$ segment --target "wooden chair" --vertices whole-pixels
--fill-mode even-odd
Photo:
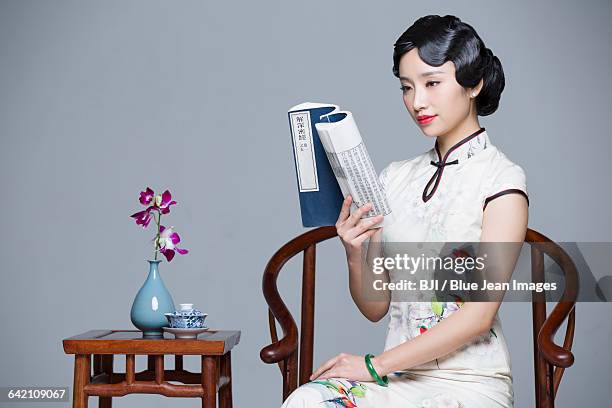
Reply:
[[[300,385],[308,382],[313,370],[313,354],[316,244],[337,236],[336,227],[331,226],[316,228],[298,236],[281,247],[270,259],[265,269],[262,283],[264,296],[269,308],[269,320],[272,343],[261,350],[260,357],[263,362],[270,364],[278,363],[283,379],[283,401]],[[574,357],[571,351],[575,324],[575,302],[578,290],[578,275],[573,261],[561,247],[539,232],[528,229],[524,240],[531,245],[532,282],[544,282],[544,253],[553,259],[563,271],[566,283],[565,290],[561,299],[547,316],[546,304],[544,292],[534,293],[532,302],[533,323],[535,386],[536,408],[553,408],[556,393],[565,368],[573,365]],[[277,287],[277,280],[280,270],[287,261],[300,252],[304,253],[303,260],[301,310],[301,327],[299,331],[293,317],[280,296]],[[563,347],[554,343],[554,335],[566,318],[568,319]],[[284,336],[279,340],[277,335],[276,320],[280,323]]]

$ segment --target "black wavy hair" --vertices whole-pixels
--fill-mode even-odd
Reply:
[[[490,115],[497,110],[502,92],[505,86],[504,72],[500,61],[484,43],[472,26],[451,15],[428,15],[418,19],[398,38],[394,45],[393,60],[393,74],[399,78],[399,64],[401,57],[415,47],[421,59],[430,66],[439,66],[450,60],[454,63],[456,80],[462,87],[473,88],[483,79],[483,86],[476,99],[477,114],[481,116]]]

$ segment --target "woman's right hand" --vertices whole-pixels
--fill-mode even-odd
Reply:
[[[364,220],[360,218],[369,211],[373,205],[371,202],[364,205],[359,208],[350,215],[350,206],[353,198],[349,194],[344,200],[336,225],[337,233],[341,240],[349,257],[360,255],[363,242],[382,230],[378,228],[368,230],[368,228],[383,221],[384,216],[380,215]]]

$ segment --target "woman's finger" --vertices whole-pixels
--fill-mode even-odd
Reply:
[[[376,229],[372,229],[360,235],[353,240],[352,243],[354,246],[358,246],[362,244],[364,241],[372,236],[376,233]]]
[[[352,197],[353,196],[349,195],[344,199],[336,224],[337,228],[338,227],[340,223],[344,222],[348,217],[350,213],[350,206],[352,201]]]
[[[376,216],[360,220],[357,225],[352,228],[355,232],[354,236],[356,237],[367,230],[383,221],[385,217],[382,215],[378,215]]]
[[[374,242],[378,243],[381,242],[383,227],[376,228],[375,232],[372,236],[370,242]]]
[[[321,374],[327,371],[332,367],[334,366],[334,363],[330,364],[332,365],[327,365],[327,363],[325,363],[325,364],[321,366],[310,376],[310,380],[313,380],[318,378],[322,375]]]
[[[332,367],[332,368],[322,373],[319,378],[324,380],[327,379],[337,377],[339,377],[335,370],[335,367]]]
[[[371,202],[369,202],[360,207],[355,211],[354,211],[348,219],[347,222],[351,227],[357,224],[364,214],[365,214],[372,209],[373,205]]]
[[[360,220],[363,214],[367,213],[373,205],[372,203],[367,203],[356,210],[342,223],[336,227],[338,235],[342,238],[345,242],[354,237],[352,236],[346,237],[346,232],[355,226]]]
[[[345,240],[349,241],[356,238],[371,227],[379,223],[384,219],[384,215],[378,215],[369,219],[361,220],[359,222],[355,227],[351,228],[346,232],[345,236]]]
[[[328,360],[317,369],[310,377],[311,380],[318,377],[320,374],[326,371],[332,367],[333,367],[337,360],[338,360],[339,356],[336,356],[331,359]]]

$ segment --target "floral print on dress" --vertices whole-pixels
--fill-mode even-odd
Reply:
[[[487,139],[481,132],[481,134],[472,139],[468,142],[467,155],[468,159],[472,157],[475,153],[484,149],[487,148]]]
[[[439,302],[434,295],[430,302],[417,302],[412,305],[410,312],[410,319],[413,323],[412,332],[412,337],[415,337],[425,332],[453,313],[461,308],[464,303],[462,299],[458,296],[456,296],[456,300],[451,302]]]
[[[455,295],[456,301],[439,302],[434,296],[430,302],[413,302],[410,309],[410,315],[408,321],[408,325],[411,338],[421,335],[462,307],[465,303],[459,296]],[[466,352],[480,356],[485,356],[495,352],[499,351],[499,344],[497,340],[497,334],[492,326],[489,332],[478,337],[463,347]],[[435,363],[439,369],[438,361],[436,358]]]
[[[478,337],[469,344],[465,346],[465,351],[470,354],[479,356],[484,357],[501,351],[499,343],[497,340],[497,335],[494,329],[492,327],[488,333],[482,335]]]
[[[449,210],[449,206],[455,197],[454,190],[450,192],[449,188],[456,188],[458,187],[439,184],[433,197],[426,203],[424,203],[418,187],[416,190],[407,190],[412,196],[403,198],[409,201],[409,205],[405,207],[403,220],[406,216],[416,219],[416,224],[420,225],[427,226],[428,234],[427,241],[445,241],[449,233],[447,229],[447,217]]]
[[[327,406],[332,407],[354,408],[358,407],[357,402],[357,398],[364,398],[367,389],[366,385],[360,382],[346,379],[330,379],[326,380],[315,380],[310,382],[309,384],[317,384],[322,385],[337,395],[332,398],[320,401]]]

